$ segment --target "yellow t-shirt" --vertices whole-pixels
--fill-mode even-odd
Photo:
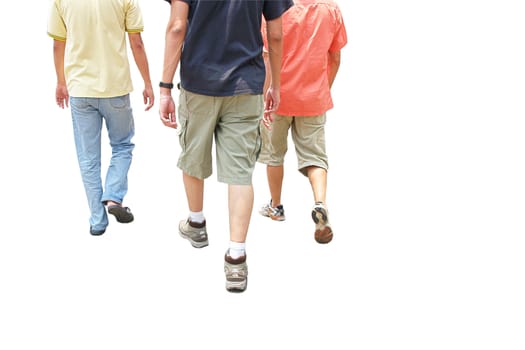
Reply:
[[[70,96],[79,97],[112,97],[125,95],[133,90],[127,51],[126,33],[143,32],[143,18],[137,0],[54,0],[50,13],[47,32],[52,38],[66,42],[66,49],[64,67],[67,85]]]

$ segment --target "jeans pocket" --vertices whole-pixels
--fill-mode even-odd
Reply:
[[[129,94],[126,94],[126,95],[115,97],[110,98],[109,101],[110,104],[112,108],[117,109],[124,109],[128,107],[129,103]]]
[[[70,97],[70,103],[73,110],[80,112],[84,111],[87,109],[92,107],[88,98],[80,97]]]

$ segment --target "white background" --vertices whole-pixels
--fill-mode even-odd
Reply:
[[[288,155],[283,197],[288,221],[277,223],[259,216],[254,209],[247,245],[250,276],[247,292],[233,295],[224,290],[223,257],[228,241],[226,186],[217,182],[214,174],[206,183],[205,206],[211,245],[198,251],[177,235],[177,222],[188,215],[181,177],[176,165],[179,148],[175,130],[164,128],[158,118],[158,105],[144,113],[140,94],[142,84],[132,60],[135,88],[132,96],[136,122],[135,153],[126,203],[135,211],[135,223],[119,225],[112,218],[105,236],[89,236],[88,212],[75,155],[69,110],[59,110],[54,103],[55,81],[51,39],[45,34],[49,1],[14,1],[0,15],[4,30],[1,59],[2,105],[0,136],[2,210],[0,228],[0,349],[236,349],[525,349],[524,219],[525,173],[525,25],[522,1],[408,1],[340,1],[350,39],[342,54],[342,64],[333,89],[335,108],[328,113],[327,132],[330,163],[328,201],[335,237],[330,245],[315,244],[309,212],[313,201],[308,181],[295,170],[296,162],[292,146]],[[161,79],[164,32],[170,6],[161,0],[141,0],[146,28],[143,34],[154,83]],[[264,167],[255,168],[255,210],[269,199]]]

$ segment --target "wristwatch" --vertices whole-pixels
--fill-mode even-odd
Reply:
[[[159,87],[164,88],[173,89],[174,85],[173,83],[166,83],[161,81],[159,84]]]

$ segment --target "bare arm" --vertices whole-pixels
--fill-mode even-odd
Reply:
[[[332,86],[338,71],[340,64],[340,51],[335,51],[337,52],[329,52],[328,55],[328,77],[330,89]]]
[[[269,87],[265,94],[265,108],[264,117],[272,121],[271,113],[276,111],[280,102],[280,75],[282,60],[282,46],[283,42],[282,35],[282,17],[267,22],[268,57],[270,75],[271,79],[264,85]]]
[[[128,33],[128,36],[132,53],[136,64],[138,68],[144,83],[143,98],[146,105],[145,111],[149,110],[154,104],[154,95],[150,76],[149,67],[147,56],[140,32],[138,33]]]
[[[268,94],[271,81],[271,71],[269,59],[269,55],[267,51],[263,51],[263,57],[265,68],[265,79],[263,87],[263,95],[265,98],[265,112],[263,115],[262,122],[265,127],[269,130],[271,130],[271,124],[273,121],[272,112],[266,112],[268,105],[272,102],[266,98],[273,98],[272,94]]]
[[[61,108],[68,107],[69,96],[66,83],[64,68],[64,64],[65,50],[66,42],[54,39],[53,42],[53,51],[54,63],[57,81],[55,96],[57,105]]]
[[[180,61],[181,53],[187,29],[187,22],[189,7],[187,3],[180,1],[171,1],[171,9],[170,18],[166,29],[165,42],[164,61],[162,75],[162,82],[169,83],[173,83],[173,79]],[[160,110],[159,112],[161,119],[165,126],[175,128],[177,127],[175,111],[175,104],[172,98],[170,89],[164,88],[160,88]]]
[[[263,57],[265,68],[265,79],[263,89],[263,95],[265,96],[268,89],[270,85],[271,78],[270,69],[269,56],[268,52],[264,51],[263,52]]]

